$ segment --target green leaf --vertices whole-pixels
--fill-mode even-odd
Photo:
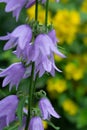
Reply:
[[[3,130],[18,130],[19,124],[18,122],[15,122],[13,123],[9,126],[4,128]]]
[[[17,110],[17,113],[20,124],[22,124],[23,111],[23,109],[25,102],[26,98],[24,97],[22,97],[19,102]]]

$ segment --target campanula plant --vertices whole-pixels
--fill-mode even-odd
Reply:
[[[61,57],[65,59],[65,55],[60,52],[57,47],[57,44],[58,40],[56,36],[55,29],[54,31],[52,24],[48,25],[48,20],[49,0],[0,0],[0,2],[2,2],[6,3],[5,11],[7,12],[11,12],[13,13],[13,17],[15,16],[17,21],[18,20],[20,12],[21,12],[23,7],[28,8],[35,4],[36,9],[35,10],[35,20],[31,21],[28,21],[27,25],[26,23],[25,23],[16,27],[12,32],[8,32],[6,36],[0,36],[0,40],[2,40],[6,41],[6,42],[3,49],[6,50],[13,49],[15,50],[11,52],[20,60],[20,62],[14,63],[5,69],[1,69],[0,76],[4,78],[2,85],[3,88],[9,84],[9,88],[10,92],[13,87],[16,87],[17,95],[10,95],[6,97],[0,101],[0,126],[0,130],[6,127],[9,129],[10,123],[14,122],[19,122],[17,125],[17,129],[20,130],[44,130],[44,128],[42,122],[44,120],[48,120],[49,123],[52,116],[56,118],[60,118],[60,115],[56,112],[48,98],[47,99],[46,94],[43,90],[37,91],[36,88],[36,79],[41,77],[46,73],[48,73],[55,77],[55,71],[56,69],[59,73],[60,72],[62,71],[56,67],[54,59],[54,54],[56,54]],[[27,80],[25,79],[30,79],[30,84],[28,90],[27,95],[21,95],[24,100],[20,100],[20,96],[18,92],[19,85],[22,79]],[[39,14],[38,8],[38,4],[44,4],[45,6],[45,21],[43,25],[39,24],[38,17],[38,12]],[[57,127],[54,128],[58,129]],[[55,1],[58,2],[58,0]]]

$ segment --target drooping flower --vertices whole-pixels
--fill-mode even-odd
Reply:
[[[60,118],[61,117],[57,114],[49,100],[46,98],[44,97],[40,99],[39,103],[39,107],[41,111],[42,117],[44,120],[49,119],[50,119],[51,115],[52,116],[56,118]]]
[[[7,40],[9,41],[5,44],[4,49],[5,50],[11,49],[12,48],[18,45],[22,50],[24,48],[26,44],[30,42],[32,38],[32,31],[30,27],[28,26],[30,25],[24,24],[19,26],[15,29],[14,29],[12,33],[8,33],[6,36],[2,36],[1,35],[0,40]]]
[[[11,90],[14,84],[16,86],[16,90],[17,89],[20,82],[23,77],[25,72],[25,68],[23,64],[20,62],[19,63],[15,63],[11,65],[7,68],[3,70],[0,74],[0,77],[5,77],[4,82],[3,80],[3,85],[2,86],[4,87],[8,84],[10,84],[9,89]]]
[[[57,49],[57,41],[58,41],[56,37],[55,32],[53,29],[52,31],[47,34],[39,34],[36,38],[34,44],[34,52],[35,56],[34,54],[32,61],[34,61],[36,66],[36,72],[40,72],[39,73],[40,78],[45,72],[45,71],[50,73],[50,74],[54,76],[55,74],[55,69],[60,72],[61,72],[56,66],[54,60],[54,54],[55,52],[58,56],[62,57],[66,57]]]
[[[29,130],[44,130],[41,118],[37,116],[33,117],[32,117],[29,124]]]
[[[16,95],[11,95],[9,96],[8,96],[0,101],[0,130],[1,130],[5,127],[9,125],[9,123],[10,123],[16,119],[16,115],[15,114],[18,104],[18,99]]]
[[[35,53],[36,53],[34,61],[35,60],[36,60],[40,54],[44,56],[48,56],[53,53],[55,53],[60,56],[63,57],[65,57],[62,53],[58,51],[57,47],[50,37],[51,36],[49,36],[46,34],[39,34],[36,38],[34,43],[35,47],[36,48],[37,48]]]
[[[48,34],[39,34],[36,38],[34,43],[35,47],[36,48],[37,48],[35,51],[35,55],[34,60],[36,60],[37,59],[39,55],[48,56],[54,53],[55,53],[59,56],[65,58],[65,56],[58,50],[57,45],[57,41],[58,41],[56,37],[55,30],[50,31]]]
[[[6,6],[5,11],[7,12],[11,12],[12,10],[13,14],[13,17],[16,17],[16,20],[18,20],[19,15],[22,9],[25,5],[26,4],[26,0],[0,0],[0,2],[2,2],[6,3]]]

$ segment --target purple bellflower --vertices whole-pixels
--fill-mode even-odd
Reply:
[[[45,71],[48,72],[53,76],[55,75],[55,69],[60,72],[61,72],[56,66],[54,60],[54,56],[53,56],[55,52],[58,56],[65,58],[65,57],[62,53],[58,51],[57,46],[57,41],[58,41],[56,37],[55,32],[53,29],[52,31],[47,34],[39,34],[36,38],[34,43],[34,47],[35,51],[33,52],[35,52],[32,60],[35,61],[36,68],[36,72],[40,72],[39,73],[40,78],[44,73]]]
[[[17,21],[20,13],[22,9],[25,5],[26,4],[26,0],[0,0],[0,2],[2,2],[6,3],[6,6],[5,11],[7,12],[11,12],[12,10],[13,14],[13,17],[16,17],[16,21]]]
[[[9,96],[8,96],[0,101],[0,130],[4,130],[2,129],[10,124],[8,123],[10,123],[16,119],[16,115],[15,114],[18,104],[18,99],[16,95],[11,95]]]
[[[50,102],[47,98],[44,97],[40,99],[39,103],[39,107],[41,111],[42,117],[44,120],[50,119],[50,116],[52,116],[56,118],[60,118],[60,117],[56,112]]]
[[[37,116],[36,117],[32,117],[29,124],[29,130],[44,130],[41,118]]]
[[[8,84],[10,84],[9,89],[11,90],[14,84],[15,86],[16,84],[16,89],[17,89],[21,79],[23,78],[25,72],[25,68],[23,64],[20,62],[19,63],[15,63],[9,66],[8,68],[4,69],[3,70],[0,74],[0,77],[5,77],[4,82],[3,80],[3,85],[2,86],[4,87]]]
[[[46,34],[39,34],[36,38],[34,44],[35,44],[35,48],[37,48],[36,51],[35,59],[33,60],[36,60],[37,59],[39,55],[45,56],[49,56],[50,54],[55,53],[60,56],[63,57],[65,57],[62,53],[58,51],[57,47],[54,43],[50,37],[51,36],[49,36]]]
[[[55,53],[59,56],[64,58],[65,57],[62,53],[58,51],[57,46],[57,39],[55,33],[55,31],[53,30],[47,34],[39,34],[36,38],[34,43],[35,47],[36,48],[37,48],[35,51],[35,55],[34,60],[38,59],[39,54],[40,55],[45,56],[49,58],[50,55]]]
[[[30,27],[28,26],[30,25],[25,24],[23,25],[18,26],[15,30],[14,28],[14,31],[12,33],[8,33],[6,36],[2,36],[1,35],[0,40],[7,40],[9,41],[5,44],[4,49],[5,50],[7,50],[12,48],[18,45],[22,50],[24,48],[26,44],[30,42],[32,38],[32,31]]]

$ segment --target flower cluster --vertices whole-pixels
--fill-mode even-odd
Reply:
[[[50,74],[54,76],[55,74],[55,70],[61,72],[56,66],[54,60],[54,53],[61,57],[65,57],[62,53],[58,51],[57,46],[57,40],[55,32],[55,30],[51,30],[48,34],[40,34],[36,37],[34,41],[32,41],[32,30],[29,25],[24,24],[19,26],[11,33],[9,33],[5,36],[0,37],[0,40],[8,40],[4,47],[4,50],[7,50],[16,47],[16,51],[15,49],[14,53],[18,58],[22,58],[24,60],[25,64],[21,63],[23,62],[17,63],[15,63],[10,66],[6,69],[2,69],[4,70],[0,73],[0,77],[6,77],[3,82],[3,87],[10,83],[10,90],[14,84],[15,86],[16,84],[16,88],[17,88],[21,79],[30,76],[31,70],[31,62],[34,62],[35,64],[35,76],[38,72],[40,78],[45,72],[49,72]],[[26,66],[27,64],[27,68]],[[26,72],[27,70],[27,74]],[[16,76],[13,76],[14,75]]]

